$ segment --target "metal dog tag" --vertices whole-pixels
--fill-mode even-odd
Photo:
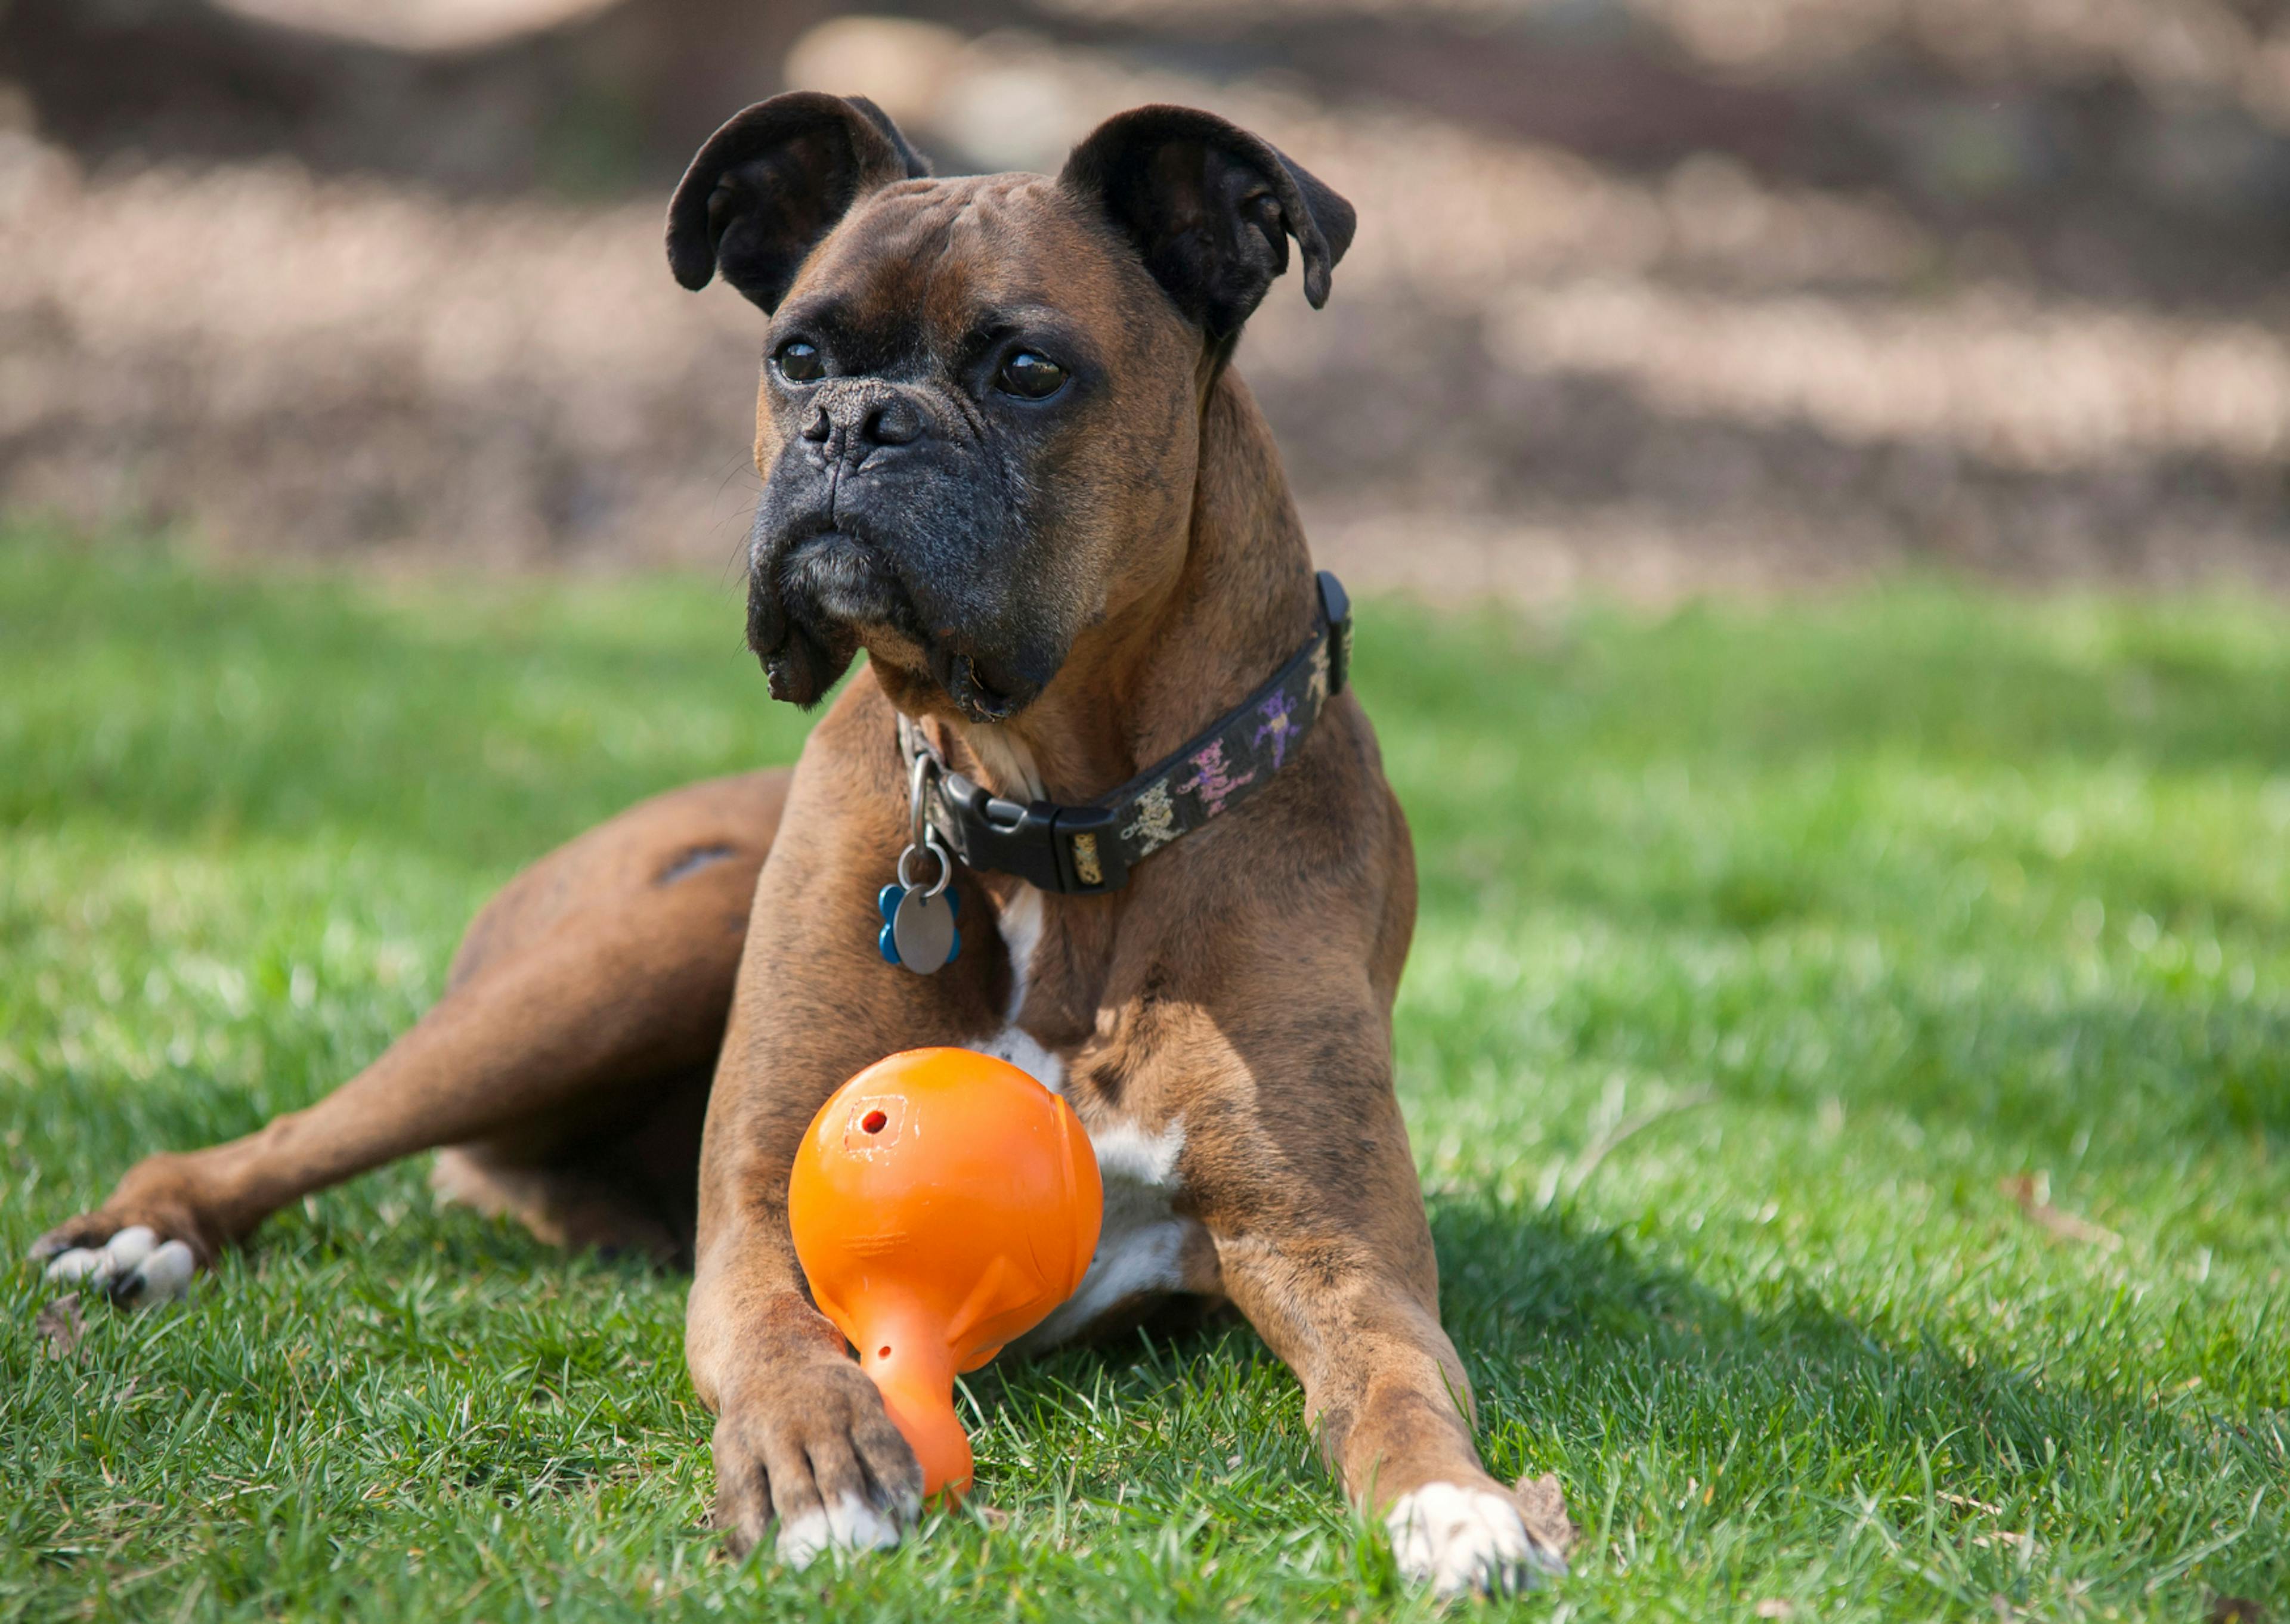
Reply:
[[[933,973],[960,955],[961,940],[955,921],[959,897],[950,889],[936,892],[894,884],[884,887],[877,901],[884,922],[877,944],[885,961],[924,975]]]
[[[901,964],[919,974],[932,974],[943,966],[953,955],[956,940],[954,916],[946,893],[934,896],[920,890],[909,890],[900,902],[891,925]]]
[[[959,898],[949,889],[955,861],[927,821],[926,788],[936,763],[932,756],[917,754],[910,771],[910,836],[898,860],[895,883],[881,889],[877,904],[884,921],[877,948],[887,962],[925,976],[933,973],[958,955],[962,942],[954,921]],[[925,854],[935,861],[936,876],[926,888],[909,869]]]

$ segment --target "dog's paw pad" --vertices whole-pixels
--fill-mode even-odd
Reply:
[[[196,1268],[196,1259],[189,1247],[181,1241],[161,1242],[148,1227],[138,1225],[121,1229],[101,1246],[70,1248],[55,1256],[46,1268],[45,1279],[58,1284],[83,1284],[105,1291],[120,1301],[140,1308],[182,1296],[187,1292]]]
[[[901,1542],[896,1523],[855,1496],[842,1495],[826,1509],[810,1511],[782,1522],[776,1542],[777,1556],[789,1566],[800,1571],[829,1548],[854,1552],[893,1549]]]
[[[1386,1514],[1385,1524],[1398,1569],[1410,1580],[1429,1581],[1436,1596],[1445,1597],[1473,1592],[1508,1594],[1529,1588],[1541,1577],[1565,1572],[1564,1559],[1530,1536],[1515,1502],[1498,1491],[1433,1482],[1399,1498]]]

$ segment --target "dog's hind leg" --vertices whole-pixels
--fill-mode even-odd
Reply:
[[[559,1207],[584,1177],[602,1195],[617,1173],[632,1206],[660,1220],[649,1228],[633,1221],[629,1238],[642,1246],[690,1220],[658,1196],[675,1181],[626,1164],[626,1149],[651,1139],[689,1140],[686,1181],[696,1165],[698,1102],[683,1098],[709,1071],[723,1033],[758,871],[776,831],[788,775],[777,770],[697,784],[642,804],[552,853],[516,878],[472,921],[440,1002],[365,1069],[308,1109],[283,1115],[244,1139],[196,1151],[152,1155],[132,1169],[100,1209],[52,1229],[33,1250],[61,1275],[90,1278],[124,1296],[177,1287],[285,1203],[420,1149],[463,1145],[462,1169],[532,1177],[557,1172]],[[532,1222],[548,1202],[500,1202]],[[561,1231],[570,1240],[612,1239],[581,1228]]]
[[[644,1256],[664,1264],[690,1264],[696,1217],[699,1150],[712,1072],[705,1067],[681,1075],[650,1080],[590,1123],[528,1123],[488,1140],[440,1148],[431,1182],[440,1200],[467,1205],[489,1215],[515,1217],[546,1243],[568,1248]]]

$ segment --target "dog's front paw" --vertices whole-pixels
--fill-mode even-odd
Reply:
[[[1563,1575],[1567,1572],[1563,1555],[1530,1532],[1516,1501],[1491,1484],[1483,1487],[1434,1481],[1398,1498],[1384,1517],[1395,1560],[1403,1575],[1413,1581],[1429,1581],[1436,1596],[1448,1597],[1472,1592],[1501,1595],[1527,1588],[1547,1575]]]
[[[921,1512],[922,1474],[912,1451],[888,1417],[876,1386],[854,1363],[837,1358],[771,1372],[765,1401],[727,1402],[715,1430],[713,1445],[717,1483],[716,1520],[738,1554],[756,1546],[776,1519],[778,1556],[798,1570],[828,1549],[859,1551],[892,1548]]]
[[[44,1236],[32,1250],[33,1260],[46,1262],[45,1276],[50,1282],[83,1284],[104,1292],[119,1302],[140,1308],[179,1298],[187,1292],[197,1264],[193,1250],[180,1239],[162,1239],[149,1225],[119,1227],[83,1220]]]

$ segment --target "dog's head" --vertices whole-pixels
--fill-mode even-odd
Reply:
[[[934,179],[881,110],[863,100],[793,92],[747,108],[709,138],[669,205],[667,252],[678,281],[696,290],[717,274],[771,316],[758,403],[756,460],[765,482],[750,545],[749,636],[779,699],[813,704],[865,646],[893,697],[918,709],[943,701],[972,721],[1006,720],[1049,685],[1083,632],[1173,580],[1183,561],[1205,388],[1297,241],[1308,299],[1318,307],[1355,226],[1349,205],[1261,140],[1212,115],[1175,107],[1145,107],[1110,119],[1074,150],[1061,174]]]

